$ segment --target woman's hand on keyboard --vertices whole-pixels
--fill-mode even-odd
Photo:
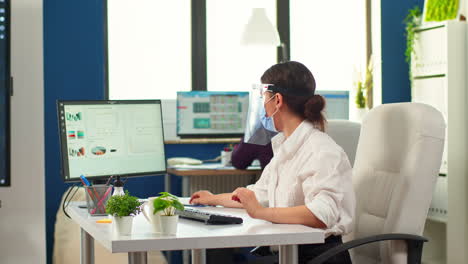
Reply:
[[[201,190],[194,193],[192,195],[189,202],[191,204],[195,204],[214,205],[212,202],[214,195],[210,192],[205,190]]]
[[[254,192],[246,188],[237,188],[232,194],[232,199],[235,200],[243,205],[250,217],[255,218],[260,218],[262,210],[265,209],[258,201],[256,197]]]

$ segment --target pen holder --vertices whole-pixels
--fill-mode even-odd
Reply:
[[[108,185],[94,185],[90,186],[83,187],[85,188],[88,213],[93,216],[100,216],[107,215],[105,207],[107,202],[111,195],[112,186]]]

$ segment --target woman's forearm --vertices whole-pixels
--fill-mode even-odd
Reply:
[[[280,208],[263,208],[257,213],[256,218],[261,219],[275,223],[282,224],[300,224],[312,227],[325,229],[326,225],[319,219],[304,205],[300,206]]]
[[[220,194],[214,195],[212,205],[220,205],[225,207],[236,208],[243,208],[242,204],[238,202],[232,200],[232,193],[222,193],[224,194]]]

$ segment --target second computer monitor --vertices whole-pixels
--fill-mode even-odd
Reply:
[[[249,104],[249,92],[231,92],[199,91],[194,91],[190,92],[177,92],[177,135],[181,137],[198,137],[221,136],[221,137],[230,136],[234,137],[243,136]]]
[[[80,175],[85,175],[89,180],[105,178],[112,176],[142,176],[164,174],[166,170],[166,166],[161,109],[161,102],[157,100],[125,100],[119,101],[58,101],[58,109],[62,162],[62,172],[64,181],[80,181]]]
[[[325,114],[327,119],[340,119],[349,120],[349,91],[339,90],[317,90],[316,93],[322,95],[326,100]]]
[[[249,92],[244,92],[191,91],[193,92],[177,92],[177,135],[181,137],[196,137],[229,136],[233,137],[242,136],[244,132],[249,104]],[[326,106],[325,111],[327,119],[349,119],[349,91],[339,91],[335,90],[331,91],[322,90],[315,92],[325,97],[326,101]]]

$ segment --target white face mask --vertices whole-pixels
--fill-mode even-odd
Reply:
[[[267,102],[264,103],[263,107],[260,112],[261,118],[261,122],[264,128],[270,131],[275,132],[277,133],[278,131],[275,125],[273,117],[278,111],[279,110],[277,107],[274,113],[270,116],[269,117],[267,116],[266,115],[265,105],[275,98],[276,96],[277,95],[273,95]]]

